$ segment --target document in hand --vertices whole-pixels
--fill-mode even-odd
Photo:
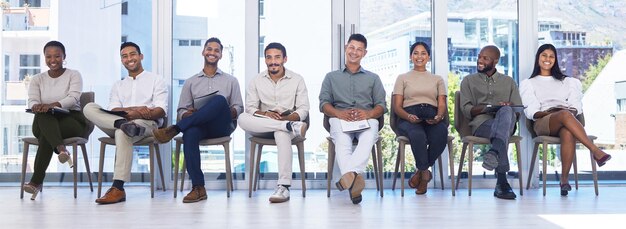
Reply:
[[[573,107],[567,106],[557,105],[559,106],[549,108],[544,112],[548,112],[550,113],[555,112],[561,110],[567,110],[571,112],[577,112],[577,109]]]
[[[108,110],[101,108],[100,109],[100,110],[105,112],[111,114],[119,116],[124,117],[128,114],[126,111],[114,111]]]
[[[351,121],[340,120],[342,129],[343,132],[347,133],[352,132],[356,132],[364,130],[370,128],[370,126],[367,120],[363,120],[350,122]]]
[[[219,92],[217,89],[216,91],[209,93],[209,94],[194,98],[192,102],[192,107],[196,109],[199,109],[208,103],[208,102],[212,96]]]
[[[254,113],[253,116],[262,118],[266,118],[271,119],[271,118],[265,115],[261,114]]]
[[[486,105],[482,112],[485,113],[494,113],[498,111],[498,110],[504,106],[500,105]],[[515,112],[521,112],[525,107],[522,105],[507,105],[511,107],[512,107]]]
[[[45,113],[49,113],[53,115],[56,114],[68,114],[71,112],[67,109],[66,109],[59,107],[52,107],[54,108],[50,109]],[[32,111],[32,109],[26,109],[26,112],[29,113],[36,113]]]

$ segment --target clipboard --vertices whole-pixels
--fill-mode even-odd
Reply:
[[[196,109],[199,109],[208,103],[211,97],[219,92],[219,90],[216,90],[216,91],[209,93],[209,94],[194,98],[192,101],[192,107]]]
[[[125,117],[128,113],[125,111],[114,111],[108,110],[101,108],[100,109],[100,110],[105,112],[109,114],[117,115],[118,116]]]
[[[71,112],[67,109],[66,109],[59,107],[54,107],[50,109],[45,113],[53,114],[51,115],[60,114],[68,114]],[[31,110],[33,109],[26,109],[25,111],[28,113],[34,113],[32,114],[36,113]]]
[[[500,108],[505,107],[502,105],[491,105],[489,104],[485,106],[485,108],[481,111],[484,113],[496,113]],[[514,111],[518,112],[524,109],[526,107],[523,105],[506,105],[506,106],[510,106]]]

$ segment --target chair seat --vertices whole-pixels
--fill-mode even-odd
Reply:
[[[64,145],[68,145],[77,144],[77,145],[86,144],[88,141],[89,140],[81,137],[72,137],[70,138],[63,139],[63,143]],[[29,144],[35,145],[39,145],[38,139],[34,137],[26,137],[21,139],[23,140],[23,141]]]
[[[134,146],[139,146],[153,144],[157,141],[156,140],[154,137],[147,137],[143,139],[135,143],[134,142]],[[103,143],[111,145],[115,145],[115,139],[110,137],[102,137],[97,139]]]
[[[266,145],[276,145],[275,139],[271,138],[270,138],[251,137],[250,136],[249,140],[255,142],[259,144]],[[306,138],[298,137],[294,138],[293,138],[291,142],[292,144],[296,144],[302,142],[303,142],[307,139]]]
[[[475,144],[490,144],[490,140],[487,138],[480,137],[474,136],[466,136],[461,139],[463,143],[467,143],[472,142]],[[509,142],[510,143],[518,142],[522,140],[523,139],[521,136],[517,136],[515,135],[510,137]]]
[[[397,136],[396,139],[396,141],[401,142],[407,143],[408,144],[410,142],[408,138],[409,137],[403,136]],[[448,136],[447,139],[449,141],[454,140],[455,137],[453,136]]]
[[[559,137],[551,136],[538,136],[534,138],[533,137],[533,142],[536,143],[544,143],[544,142],[548,144],[558,144],[561,142]],[[590,135],[588,137],[590,140],[594,141],[598,138],[596,136]]]
[[[233,139],[229,136],[225,136],[225,137],[214,138],[208,139],[204,139],[199,142],[199,145],[221,145],[225,143],[227,143]],[[177,137],[175,137],[174,140],[178,143],[183,143],[183,137],[181,136]]]

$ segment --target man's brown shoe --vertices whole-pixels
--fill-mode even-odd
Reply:
[[[365,186],[365,182],[363,176],[362,176],[355,172],[352,172],[355,174],[355,178],[353,183],[352,188],[349,189],[350,193],[350,197],[354,205],[355,204],[359,204],[362,200],[362,196],[361,194]]]
[[[96,203],[103,204],[111,204],[125,201],[126,199],[125,191],[119,190],[119,189],[115,187],[110,187],[112,188],[108,189],[104,196],[95,200]]]
[[[183,198],[183,203],[192,203],[201,201],[207,199],[206,190],[204,186],[193,186],[191,191]]]
[[[179,133],[174,127],[175,126],[167,126],[169,127],[157,129],[153,130],[153,135],[156,140],[161,143],[167,143]]]
[[[419,185],[418,185],[415,193],[419,195],[425,194],[427,191],[428,184],[429,182],[432,178],[432,174],[429,170],[426,170],[422,171],[418,171],[420,180]]]
[[[344,174],[338,182],[336,182],[336,187],[341,191],[352,188],[352,185],[356,177],[356,173],[352,172],[347,172],[349,173]]]
[[[422,171],[416,171],[410,178],[408,183],[409,187],[413,188],[417,188],[419,185],[421,180],[420,179],[420,172]]]

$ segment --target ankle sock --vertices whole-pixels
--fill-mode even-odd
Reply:
[[[506,173],[497,173],[497,184],[501,184],[508,183],[506,176]]]
[[[114,127],[119,129],[121,126],[123,124],[127,122],[129,122],[125,119],[117,119],[119,120],[115,120],[114,123]]]
[[[120,180],[114,180],[112,186],[122,191],[124,191],[124,181]]]
[[[286,124],[286,128],[288,131],[292,131],[292,128],[291,123],[293,122],[287,122]]]

